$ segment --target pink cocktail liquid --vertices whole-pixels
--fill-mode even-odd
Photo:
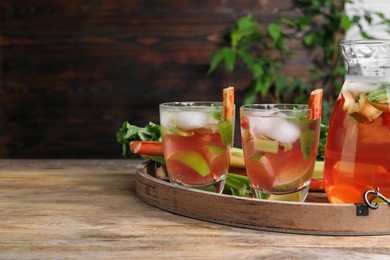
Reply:
[[[234,117],[228,120],[222,119],[222,108],[221,103],[201,102],[175,102],[160,105],[160,116],[163,146],[164,146],[164,155],[170,181],[177,184],[189,187],[207,187],[207,190],[214,190],[218,192],[222,192],[230,164],[230,151],[233,137]]]
[[[247,173],[250,180],[250,184],[255,193],[260,193],[262,198],[268,198],[269,194],[277,195],[294,193],[309,188],[315,162],[319,138],[320,119],[313,120],[309,120],[305,117],[283,118],[274,118],[258,119],[256,115],[252,115],[244,112],[241,116],[241,126],[242,142]],[[273,136],[277,127],[288,127],[295,131],[286,130],[287,137],[291,132],[295,132],[295,137],[289,138],[278,137]],[[269,133],[258,131],[257,129],[265,129],[264,124],[273,124],[273,120],[277,120],[271,128]],[[255,127],[253,124],[259,124]]]
[[[363,195],[365,191],[379,187],[380,193],[390,198],[390,117],[388,99],[390,96],[390,88],[385,84],[354,81],[347,81],[344,85],[336,104],[332,116],[327,141],[325,155],[324,178],[325,188],[329,201],[333,203],[363,203]]]
[[[220,136],[219,133],[214,133],[209,129],[198,129],[191,132],[189,136],[174,134],[163,134],[164,146],[164,153],[166,156],[166,165],[172,181],[191,186],[205,186],[213,184],[225,176],[229,168],[229,153],[230,149],[225,149]],[[197,154],[203,158],[209,168],[203,176],[195,169],[179,159],[184,154],[190,154],[197,158]]]

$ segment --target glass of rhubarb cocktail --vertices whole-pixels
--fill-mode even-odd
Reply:
[[[315,163],[319,140],[320,118],[314,119],[310,119],[310,108],[306,105],[267,104],[242,105],[240,113],[241,134],[244,157],[247,173],[254,198],[296,201],[305,201],[309,188]]]
[[[223,107],[221,102],[173,102],[160,104],[160,119],[165,160],[170,182],[183,186],[193,188],[200,188],[214,191],[221,193],[223,189],[229,167],[230,159],[230,150],[232,145],[234,124],[234,116],[227,118],[223,116]]]

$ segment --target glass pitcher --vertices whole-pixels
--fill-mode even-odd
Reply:
[[[331,203],[362,203],[364,191],[379,188],[380,193],[390,198],[390,69],[390,40],[362,40],[360,41],[344,41],[340,43],[341,48],[348,72],[334,108],[330,123],[325,153],[324,180],[327,197]]]

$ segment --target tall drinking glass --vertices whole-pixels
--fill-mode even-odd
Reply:
[[[233,138],[234,118],[227,120],[222,120],[222,103],[218,102],[173,102],[160,104],[160,119],[165,159],[169,178],[171,182],[182,186],[194,188],[212,189],[220,194],[223,190],[230,163],[230,158],[229,156]]]
[[[311,120],[308,116],[310,111],[307,105],[269,104],[254,104],[241,106],[240,115],[241,133],[245,164],[253,195],[256,198],[295,201],[304,201],[307,196],[313,172],[319,141],[320,119]]]

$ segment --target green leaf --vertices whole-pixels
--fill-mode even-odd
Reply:
[[[329,127],[327,125],[323,124],[321,124],[320,129],[320,134],[318,150],[317,157],[316,159],[320,161],[324,161],[324,159],[326,143],[328,132]]]
[[[124,122],[123,122],[122,126],[118,131],[116,134],[116,138],[119,143],[121,143],[125,141],[127,139],[139,138],[138,134],[142,129],[142,128],[135,126],[131,125],[126,121]]]
[[[303,131],[300,136],[300,144],[302,153],[305,160],[309,159],[313,146],[315,139],[315,131],[313,130],[305,130],[307,131]]]
[[[140,140],[145,141],[154,140],[158,140],[161,138],[161,134],[160,127],[157,125],[151,122],[149,122],[149,124],[144,128],[140,128],[138,131],[138,135]]]
[[[252,69],[253,73],[253,77],[256,78],[257,78],[263,75],[264,73],[264,71],[262,67],[258,64],[254,64]]]
[[[311,46],[315,44],[316,40],[316,35],[314,34],[309,34],[305,36],[303,40],[304,42],[307,46]]]
[[[255,103],[256,97],[256,93],[255,88],[254,86],[250,86],[250,88],[245,91],[244,95],[244,99],[243,103],[246,104],[251,104]]]
[[[228,194],[236,196],[240,196],[249,197],[251,194],[251,190],[249,184],[248,178],[245,176],[242,177],[247,179],[245,180],[240,179],[237,174],[228,173],[226,180],[226,181],[223,192],[224,194]]]
[[[346,31],[351,27],[352,23],[348,15],[344,14],[341,17],[341,24],[344,30]]]
[[[229,48],[225,48],[227,49],[224,49],[223,55],[225,63],[225,69],[230,72],[232,72],[234,68],[234,66],[236,59],[236,54],[233,49]]]
[[[372,24],[372,20],[373,20],[371,16],[367,14],[365,15],[364,16],[364,17],[367,23],[370,25]]]
[[[143,157],[151,160],[164,165],[166,164],[165,159],[163,156],[147,156],[143,155]]]
[[[361,18],[360,16],[355,15],[352,17],[352,21],[350,21],[354,24],[358,24]]]
[[[267,94],[272,81],[272,78],[269,76],[264,76],[262,79],[258,80],[256,80],[255,85],[255,90],[260,93],[262,97],[265,97]]]
[[[363,38],[366,39],[373,39],[375,38],[370,35],[365,31],[362,31],[360,32]]]
[[[208,71],[208,74],[212,74],[213,70],[214,72],[221,62],[225,61],[227,57],[232,51],[232,49],[227,47],[225,47],[213,53],[212,55],[210,67]]]
[[[252,54],[250,52],[246,51],[239,51],[238,53],[246,65],[249,69],[252,69],[254,65],[254,58]]]
[[[279,37],[280,39],[281,33],[281,29],[279,25],[275,23],[270,23],[267,28],[268,30],[269,35],[270,35],[274,42],[278,42]]]
[[[285,17],[278,17],[277,19],[280,23],[285,24],[290,26],[295,27],[296,25],[295,21],[292,20]]]
[[[218,127],[221,137],[223,143],[225,147],[226,147],[232,143],[233,137],[233,125],[231,121],[229,120],[225,121],[221,121],[218,123]]]
[[[287,81],[286,77],[282,76],[280,76],[276,81],[275,85],[276,89],[276,90],[280,92],[284,90],[287,85]]]
[[[244,37],[249,37],[247,36],[253,35],[262,34],[261,33],[258,28],[257,22],[256,21],[253,17],[252,15],[248,15],[239,19],[236,23],[235,27],[232,31],[230,35],[231,39],[231,44],[234,50],[237,46],[238,46],[240,42]]]
[[[161,133],[160,126],[150,122],[144,128],[132,125],[127,121],[123,122],[121,127],[116,134],[116,138],[118,143],[122,144],[122,155],[125,157],[129,157],[133,156],[130,150],[129,145],[131,141],[140,141],[138,140],[146,141],[161,141]]]
[[[356,25],[362,38],[373,39],[372,31],[364,30],[363,24],[369,23],[388,26],[388,30],[390,34],[390,20],[381,12],[368,11],[363,8],[356,15],[348,16],[344,11],[344,4],[354,2],[358,0],[306,0],[294,0],[294,7],[301,12],[294,18],[278,17],[269,23],[263,31],[260,25],[252,15],[247,15],[238,19],[230,32],[230,46],[234,53],[227,60],[223,54],[218,62],[225,62],[225,68],[231,72],[239,64],[249,71],[251,78],[250,85],[244,93],[244,104],[252,103],[257,100],[266,101],[265,98],[272,100],[283,100],[296,103],[297,101],[308,102],[308,91],[312,85],[304,82],[299,83],[281,78],[286,71],[286,63],[293,53],[287,48],[295,45],[289,39],[300,39],[303,34],[302,45],[316,48],[312,51],[314,64],[308,77],[304,76],[304,80],[321,87],[334,89],[333,93],[329,92],[324,99],[324,104],[327,104],[325,99],[335,100],[342,84],[341,77],[347,73],[341,59],[335,60],[339,53],[339,47],[334,36],[342,32],[346,32]],[[211,68],[219,66],[214,59]],[[331,111],[331,109],[324,107],[324,111]],[[329,103],[329,107],[335,104]],[[285,29],[288,34],[283,33]]]

